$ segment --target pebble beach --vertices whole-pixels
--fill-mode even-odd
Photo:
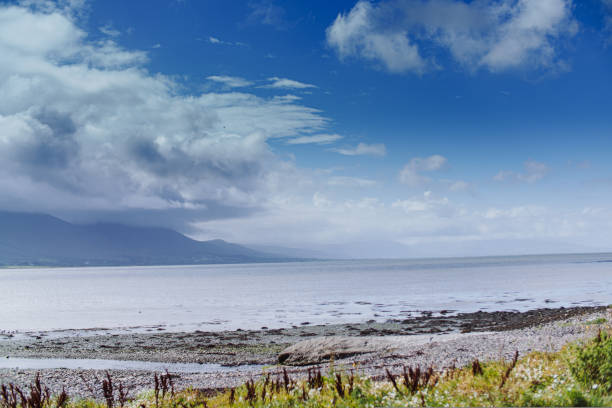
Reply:
[[[83,368],[60,368],[30,369],[11,367],[10,359],[94,359],[167,363],[176,388],[194,387],[209,392],[235,386],[266,373],[280,373],[283,369],[296,376],[306,375],[307,370],[315,365],[325,370],[329,367],[329,346],[335,369],[354,369],[362,375],[382,378],[385,369],[399,369],[403,366],[435,367],[440,370],[448,367],[465,365],[474,360],[511,359],[517,350],[521,355],[533,351],[556,351],[568,343],[594,336],[601,325],[607,325],[612,319],[612,310],[607,307],[579,307],[575,308],[540,309],[527,312],[425,313],[418,318],[354,324],[312,325],[269,330],[138,334],[103,334],[80,331],[63,337],[57,334],[33,333],[18,335],[7,333],[0,334],[0,356],[3,360],[0,370],[0,383],[14,383],[21,386],[28,385],[38,372],[51,392],[59,392],[63,387],[71,396],[98,397],[100,380],[108,373],[135,394],[153,388],[153,374],[161,372],[159,367],[137,370],[124,369],[110,370]],[[199,372],[173,372],[172,363],[198,363],[204,368]],[[281,365],[278,356],[301,348],[306,354],[295,353]],[[215,369],[205,372],[208,364],[215,365]]]

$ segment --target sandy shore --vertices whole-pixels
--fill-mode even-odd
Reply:
[[[212,389],[236,386],[248,379],[262,374],[262,367],[234,369],[230,366],[256,364],[268,365],[266,372],[277,372],[282,369],[277,365],[279,353],[287,347],[302,341],[334,336],[368,339],[386,345],[375,351],[336,361],[336,365],[352,367],[355,362],[363,374],[371,376],[382,376],[385,367],[400,367],[404,365],[435,366],[439,368],[470,363],[475,358],[486,359],[510,358],[517,349],[522,354],[535,350],[549,351],[557,350],[568,342],[591,336],[597,331],[599,325],[588,323],[600,318],[612,321],[612,310],[604,307],[541,309],[528,312],[483,312],[453,315],[452,310],[437,316],[424,316],[403,321],[371,322],[360,324],[297,327],[274,330],[220,332],[90,335],[84,332],[77,335],[47,338],[40,334],[16,338],[9,335],[0,336],[0,357],[102,359],[172,362],[218,363],[229,367],[219,372],[203,373],[177,373],[175,379],[176,386]],[[14,382],[23,385],[28,384],[38,370],[52,390],[59,391],[64,385],[71,395],[89,396],[101,387],[97,384],[105,372],[98,370],[75,370],[59,369],[29,370],[9,368],[0,370],[0,383]],[[116,380],[125,383],[134,392],[152,388],[152,371],[117,370],[110,372]],[[288,367],[289,372],[298,375],[305,372],[306,367]]]

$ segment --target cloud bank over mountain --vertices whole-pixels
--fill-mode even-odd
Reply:
[[[271,139],[306,137],[325,128],[328,120],[318,110],[296,103],[292,100],[237,92],[192,94],[184,94],[179,85],[169,77],[148,72],[145,66],[148,58],[146,52],[126,50],[111,39],[94,41],[78,26],[74,8],[65,3],[35,2],[28,7],[0,6],[0,120],[0,158],[3,164],[0,173],[3,206],[44,210],[68,208],[98,210],[190,208],[205,209],[207,200],[226,206],[255,206],[273,191],[274,178],[291,177],[292,164],[274,155],[266,142]],[[231,87],[248,86],[248,82],[229,77],[211,76],[212,80],[223,82]],[[275,84],[295,86],[301,84],[278,79]]]

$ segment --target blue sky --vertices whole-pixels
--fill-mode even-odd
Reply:
[[[170,226],[199,239],[220,238],[242,243],[328,249],[350,256],[430,256],[606,250],[612,241],[612,166],[608,158],[612,148],[612,3],[608,0],[404,0],[313,2],[160,0],[143,2],[81,0],[0,2],[0,91],[6,95],[0,107],[1,208],[48,212],[76,222],[113,221]]]

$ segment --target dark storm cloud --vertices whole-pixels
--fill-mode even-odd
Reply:
[[[71,160],[77,156],[79,147],[75,137],[76,127],[69,115],[60,113],[52,110],[43,110],[34,115],[32,119],[37,121],[39,125],[38,132],[30,143],[24,145],[21,149],[21,159],[24,164],[28,164],[36,168],[64,168],[68,166]]]
[[[197,158],[192,157],[181,149],[173,149],[163,155],[153,141],[144,139],[137,139],[131,143],[128,152],[130,158],[139,163],[153,173],[161,177],[173,177],[178,176],[193,180],[207,179],[212,180],[221,180],[248,190],[256,178],[260,176],[265,170],[259,160],[255,160],[246,156],[242,158],[232,157],[224,157],[213,150],[209,152],[203,152],[203,155]],[[167,187],[165,191],[171,191]]]

